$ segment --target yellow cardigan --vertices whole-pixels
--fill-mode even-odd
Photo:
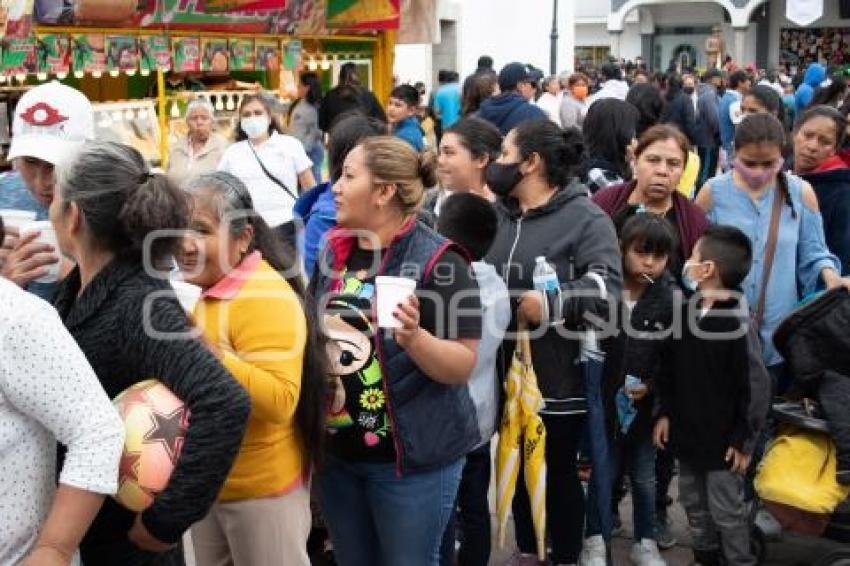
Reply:
[[[219,495],[219,501],[241,500],[280,495],[301,484],[304,479],[304,455],[297,438],[294,417],[300,393],[303,354],[307,333],[306,320],[300,300],[286,281],[263,259],[259,252],[253,252],[217,284],[204,292],[194,310],[196,322],[209,342],[218,346],[222,353],[221,361],[249,394],[252,406],[248,428],[235,463]]]

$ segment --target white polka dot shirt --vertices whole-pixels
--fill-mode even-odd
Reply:
[[[123,424],[86,359],[52,307],[36,297],[18,288],[6,279],[0,278],[0,566],[17,564],[26,554],[38,536],[38,529],[48,513],[55,489],[57,439],[68,448],[60,478],[62,484],[97,493],[112,494],[117,488],[118,466],[124,439]]]

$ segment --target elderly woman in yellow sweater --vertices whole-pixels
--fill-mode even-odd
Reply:
[[[179,261],[185,280],[201,287],[202,294],[193,315],[208,344],[239,383],[248,391],[252,405],[251,417],[239,455],[211,512],[191,529],[197,564],[212,565],[277,566],[284,557],[287,564],[309,566],[306,544],[311,524],[308,483],[310,472],[320,454],[323,433],[324,373],[313,327],[308,321],[304,305],[304,290],[293,255],[281,247],[262,218],[255,211],[246,185],[229,173],[219,172],[193,178],[185,188],[194,196],[190,236],[185,238]]]

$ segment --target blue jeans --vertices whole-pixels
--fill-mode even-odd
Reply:
[[[633,509],[634,533],[636,540],[648,539],[655,540],[654,526],[656,491],[655,465],[656,451],[652,443],[651,435],[643,431],[633,431],[644,434],[631,434],[621,441],[617,457],[622,458],[623,469],[630,477]],[[587,537],[600,534],[599,516],[596,506],[588,504],[587,517]],[[591,491],[596,488],[592,480],[589,487]],[[592,500],[592,492],[588,499]]]
[[[315,144],[307,153],[308,156],[313,164],[312,169],[316,184],[322,183],[322,169],[325,153],[323,144],[321,142]],[[304,190],[306,190],[313,187],[305,187]]]
[[[489,441],[482,446],[468,453],[463,471],[455,507],[443,538],[441,552],[442,557],[441,562],[442,566],[451,566],[456,563],[462,566],[488,566],[491,550],[491,518],[488,500],[488,494],[491,477],[491,445]],[[460,539],[460,548],[455,561],[455,542]]]
[[[321,511],[329,530],[337,563],[342,566],[438,566],[440,561],[440,544],[455,502],[464,462],[462,458],[440,469],[398,477],[394,463],[366,463],[348,462],[329,456],[323,469],[316,477]]]

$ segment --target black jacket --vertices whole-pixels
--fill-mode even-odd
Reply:
[[[842,275],[850,275],[850,168],[842,168],[822,172],[803,175],[802,178],[811,184],[817,196],[821,214],[823,219],[826,243],[830,251],[840,258]]]
[[[744,319],[737,299],[715,303],[708,312],[694,320],[694,307],[687,302],[677,309],[680,317],[681,337],[673,336],[666,341],[662,355],[662,363],[657,382],[657,393],[659,397],[660,415],[670,419],[670,445],[677,457],[698,468],[708,470],[728,469],[724,454],[730,446],[743,451],[750,436],[750,377],[748,343]],[[702,335],[696,333],[697,327]]]
[[[516,125],[527,120],[549,120],[545,112],[537,106],[530,103],[522,96],[516,92],[509,92],[500,94],[483,101],[477,113],[477,117],[485,120],[496,126],[503,136],[508,134]]]
[[[714,86],[710,85],[701,85],[698,93],[697,110],[695,118],[694,138],[693,142],[696,146],[701,147],[712,148],[720,146],[719,120],[719,110],[720,98]]]
[[[694,107],[691,98],[682,91],[671,100],[667,101],[661,116],[660,122],[675,125],[686,135],[691,143],[694,144],[695,122],[695,116]]]
[[[656,380],[661,367],[661,354],[673,322],[673,293],[676,283],[670,275],[664,274],[661,278],[647,288],[630,313],[626,308],[621,309],[622,316],[620,327],[621,331],[617,338],[615,349],[610,355],[611,363],[616,363],[616,355],[621,356],[620,369],[610,374],[616,381],[606,384],[605,397],[609,413],[616,415],[614,397],[619,388],[623,386],[626,375],[631,375],[642,380],[648,387],[648,395],[634,404],[639,412],[629,431],[629,435],[648,435],[654,423],[654,412]]]
[[[538,337],[533,337],[531,345],[533,361],[541,391],[547,403],[545,411],[563,411],[575,406],[584,409],[584,387],[578,364],[579,344],[577,339],[564,336],[564,329],[576,329],[583,325],[585,315],[593,315],[615,323],[616,303],[621,291],[621,262],[616,233],[610,218],[588,199],[586,187],[574,180],[569,186],[559,189],[545,205],[522,214],[514,199],[495,203],[500,226],[486,260],[495,266],[502,276],[511,292],[513,317],[509,331],[515,331],[517,298],[524,291],[533,289],[532,277],[536,256],[545,256],[556,268],[564,298],[563,309],[566,328],[551,327]],[[507,369],[515,344],[512,340],[506,340],[503,349],[503,367]],[[598,294],[601,286],[605,287],[605,297]],[[586,296],[576,298],[576,292],[583,292]]]
[[[66,326],[85,354],[109,397],[113,398],[133,384],[151,378],[160,379],[190,410],[189,429],[176,467],[164,491],[156,495],[153,505],[142,513],[142,521],[150,533],[164,542],[176,542],[193,523],[203,518],[216,498],[238,452],[250,411],[250,401],[245,391],[199,341],[186,337],[190,328],[186,315],[175,297],[167,280],[152,277],[145,272],[140,259],[117,258],[99,272],[78,298],[80,276],[78,267],[63,282],[58,291],[55,305]],[[87,566],[140,563],[139,558],[147,554],[130,543],[126,536],[134,519],[134,514],[108,497],[81,544],[82,558]],[[168,333],[159,338],[155,333]]]

